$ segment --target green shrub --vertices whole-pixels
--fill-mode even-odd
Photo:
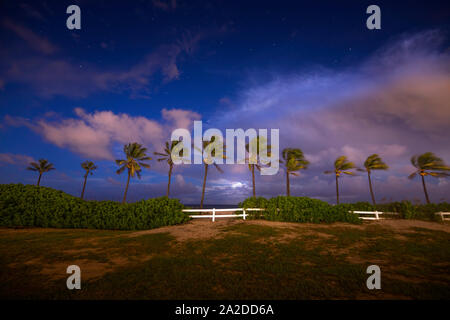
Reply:
[[[346,207],[341,205],[337,206],[333,206],[323,201],[306,197],[294,197],[278,196],[268,200],[262,197],[256,198],[249,198],[239,205],[245,208],[263,208],[267,209],[262,214],[264,219],[274,221],[297,222],[326,223],[341,221],[346,222],[357,223],[361,222],[357,215],[347,211],[349,211]],[[248,213],[253,217],[260,217],[257,213]]]
[[[246,208],[266,208],[268,203],[268,201],[266,198],[262,197],[249,197],[242,202],[238,204],[239,207]]]
[[[439,212],[450,212],[450,204],[443,202],[444,203],[434,204],[434,203],[422,205],[423,204],[415,205],[408,201],[402,201],[400,202],[393,202],[385,204],[376,204],[376,210],[384,212],[395,212],[399,214],[399,218],[408,219],[417,219],[424,220],[439,221],[440,217],[434,213]]]
[[[398,213],[398,215],[392,215],[393,218],[429,220],[434,221],[440,221],[441,217],[435,214],[437,212],[450,212],[450,204],[445,202],[437,204],[414,205],[408,201],[395,202],[373,205],[368,202],[362,202],[348,203],[336,205],[330,205],[326,202],[315,199],[304,197],[291,197],[279,196],[268,200],[262,197],[251,197],[239,204],[240,207],[249,208],[265,208],[267,211],[249,213],[250,218],[262,218],[274,221],[309,222],[317,223],[320,222],[335,222],[340,221],[357,223],[361,221],[356,214],[349,213],[349,211],[378,211],[388,213]]]
[[[86,201],[54,189],[29,185],[15,184],[0,185],[0,225],[9,227],[18,226],[30,226],[64,228],[84,228],[130,230],[148,229],[182,223],[189,220],[189,216],[182,212],[183,206],[178,200],[165,197],[151,199],[129,204],[122,204],[111,201]]]
[[[268,202],[267,198],[261,197],[249,197],[242,202],[238,204],[239,207],[244,208],[263,208],[261,209],[267,208]],[[264,217],[264,212],[262,211],[248,211],[246,213],[250,219],[263,219]]]
[[[445,202],[441,203],[437,203],[439,204],[432,203],[423,205],[415,205],[414,208],[414,214],[412,218],[415,219],[423,219],[428,220],[441,221],[441,217],[435,214],[437,212],[450,212],[450,204]]]

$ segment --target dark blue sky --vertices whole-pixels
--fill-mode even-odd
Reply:
[[[369,152],[379,152],[392,162],[392,172],[381,174],[380,182],[392,188],[380,187],[380,199],[421,199],[421,190],[414,184],[402,180],[407,173],[409,157],[415,153],[432,150],[449,162],[448,141],[441,130],[448,128],[449,102],[447,94],[449,81],[448,38],[450,11],[445,1],[194,1],[2,1],[0,11],[0,182],[34,183],[36,177],[24,168],[30,159],[48,158],[58,169],[43,178],[43,185],[59,188],[75,195],[80,192],[82,172],[79,163],[88,158],[98,162],[99,168],[88,184],[87,198],[120,199],[125,176],[116,176],[113,159],[120,157],[121,147],[127,139],[141,140],[152,152],[157,150],[175,127],[201,118],[209,127],[230,128],[243,127],[280,128],[280,145],[302,148],[315,163],[304,176],[294,180],[293,193],[333,201],[333,180],[320,173],[340,155],[345,154],[357,161]],[[207,202],[235,203],[250,194],[248,170],[226,168],[223,176],[212,171],[208,185]],[[186,202],[198,202],[202,170],[200,166],[177,169],[173,194]],[[155,163],[140,182],[134,180],[130,200],[165,194],[166,167]],[[258,178],[260,194],[268,196],[284,193],[283,172],[276,177]],[[342,187],[349,201],[368,199],[364,177],[358,177]],[[81,30],[67,30],[65,8],[76,3],[81,9]],[[381,8],[381,30],[368,30],[366,8],[374,3]],[[431,182],[435,200],[448,199],[450,189],[447,181]],[[344,122],[339,117],[344,111],[348,116]],[[421,108],[426,108],[429,118],[425,119]]]

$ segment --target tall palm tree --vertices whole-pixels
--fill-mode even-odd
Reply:
[[[365,160],[364,165],[365,169],[358,169],[358,171],[366,171],[368,176],[369,187],[372,200],[373,204],[376,205],[376,203],[373,191],[371,179],[371,172],[374,170],[385,170],[389,169],[389,166],[385,163],[383,161],[379,155],[377,154],[372,154]]]
[[[355,169],[356,167],[353,162],[349,162],[346,156],[340,156],[335,160],[334,165],[334,170],[330,171],[326,171],[323,173],[328,174],[334,173],[335,174],[336,186],[336,190],[337,204],[339,204],[339,187],[338,178],[343,174],[351,175],[351,176],[355,175],[355,173],[349,170]]]
[[[81,166],[86,172],[84,176],[84,181],[81,195],[81,199],[83,199],[88,175],[90,174],[92,175],[94,170],[98,169],[97,168],[97,166],[91,161],[87,160],[82,163],[81,162]]]
[[[284,159],[279,161],[285,164],[286,174],[286,180],[287,196],[290,196],[290,184],[289,175],[299,176],[298,175],[297,171],[307,169],[308,165],[309,165],[309,161],[305,159],[304,155],[301,149],[285,148],[282,152],[282,158]]]
[[[251,142],[255,142],[257,145],[256,149],[256,154],[252,156],[252,158],[250,159],[250,155],[245,160],[249,162],[248,167],[252,175],[252,185],[253,197],[256,197],[255,178],[255,169],[259,171],[261,171],[261,165],[257,163],[249,163],[251,159],[252,161],[253,162],[257,162],[259,158],[260,154],[263,150],[260,150],[259,147],[260,136],[258,136]],[[271,145],[267,145],[267,155],[270,156]],[[248,142],[245,147],[248,154],[250,151],[250,145]]]
[[[205,190],[207,177],[209,164],[205,161],[211,162],[207,158],[203,157],[204,171],[204,177],[203,181],[202,194],[200,208],[203,208],[204,198],[205,194]],[[203,141],[203,150],[211,143],[215,141],[215,136],[213,136],[211,140],[212,141]],[[213,163],[214,167],[221,173],[223,173],[223,170],[215,163]],[[213,150],[211,154],[212,157],[216,157],[216,150]],[[225,158],[222,151],[219,152],[223,154],[221,155],[218,154],[218,156],[222,156],[220,157]],[[222,148],[225,149],[225,146]]]
[[[431,203],[430,202],[425,182],[425,176],[429,175],[433,177],[445,177],[450,175],[446,171],[450,171],[450,167],[446,165],[442,159],[438,157],[432,152],[427,152],[420,155],[416,155],[411,158],[411,163],[417,170],[411,174],[408,178],[413,179],[418,173],[421,177],[427,204]]]
[[[37,186],[41,185],[40,184],[40,181],[43,173],[56,169],[53,166],[53,164],[48,162],[48,160],[44,159],[40,159],[39,158],[38,163],[34,162],[30,162],[30,166],[26,169],[32,171],[39,172],[39,178],[38,176]]]
[[[123,199],[122,203],[125,203],[130,180],[130,177],[137,175],[140,180],[140,172],[143,171],[141,167],[148,168],[151,166],[143,161],[147,161],[152,160],[152,158],[146,155],[147,149],[140,144],[135,142],[124,145],[123,150],[126,156],[126,160],[116,160],[116,163],[121,167],[115,173],[120,174],[127,169],[128,171],[128,177]]]
[[[163,152],[154,152],[154,155],[161,156],[162,158],[157,159],[158,162],[165,161],[168,163],[169,167],[168,178],[167,192],[166,194],[169,198],[171,179],[171,177],[174,163],[173,163],[171,155],[173,148],[177,145],[179,141],[171,141],[170,145],[168,141],[165,142],[165,147]]]

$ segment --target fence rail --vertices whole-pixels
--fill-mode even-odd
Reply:
[[[450,212],[437,212],[434,214],[439,215],[440,215],[440,216],[442,220],[442,221],[446,221],[450,220]]]
[[[183,212],[192,213],[203,213],[201,212],[209,213],[213,213],[211,214],[190,215],[191,218],[212,218],[213,223],[214,222],[216,218],[225,218],[242,217],[244,221],[248,215],[246,212],[253,211],[264,211],[264,209],[256,208],[239,208],[219,209],[214,208],[210,209],[184,209]],[[216,214],[216,212],[238,212],[242,210],[242,214]]]
[[[392,212],[388,212],[370,211],[348,211],[350,212],[358,214],[359,218],[363,220],[377,220],[384,219],[384,217],[380,217],[380,216],[385,215],[398,215],[398,213]],[[371,216],[366,216],[364,215],[373,215]]]

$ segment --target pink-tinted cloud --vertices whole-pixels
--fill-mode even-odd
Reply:
[[[20,154],[4,153],[0,153],[0,165],[8,164],[12,165],[23,166],[27,166],[30,162],[34,162],[35,160],[31,156]]]
[[[39,36],[31,30],[21,25],[15,23],[9,19],[4,19],[2,22],[4,26],[8,29],[12,31],[18,36],[27,42],[31,48],[43,54],[48,55],[55,53],[59,49],[47,39],[43,37]]]
[[[24,11],[26,14],[40,21],[40,22],[44,22],[47,20],[41,12],[36,9],[32,6],[28,4],[24,3],[21,3],[20,6]]]
[[[175,10],[177,8],[177,4],[176,0],[153,0],[152,2],[154,6],[155,7],[161,9],[165,11]]]
[[[162,115],[164,119],[173,123],[175,128],[183,128],[188,129],[193,126],[193,121],[196,120],[200,120],[201,118],[200,114],[187,110],[178,109],[174,109],[168,110],[164,108],[162,111]]]
[[[38,119],[33,121],[22,118],[17,118],[9,116],[5,116],[5,124],[11,126],[26,126],[39,134],[47,141],[59,147],[68,149],[78,154],[94,159],[106,159],[111,160],[115,159],[113,151],[114,145],[121,145],[132,142],[138,142],[153,150],[160,149],[165,140],[169,139],[171,131],[180,126],[187,125],[200,118],[199,114],[188,110],[176,109],[162,111],[164,122],[160,122],[141,116],[133,116],[123,113],[117,114],[111,111],[97,111],[89,113],[77,107],[74,111],[76,118],[64,118],[53,121],[47,118]]]

